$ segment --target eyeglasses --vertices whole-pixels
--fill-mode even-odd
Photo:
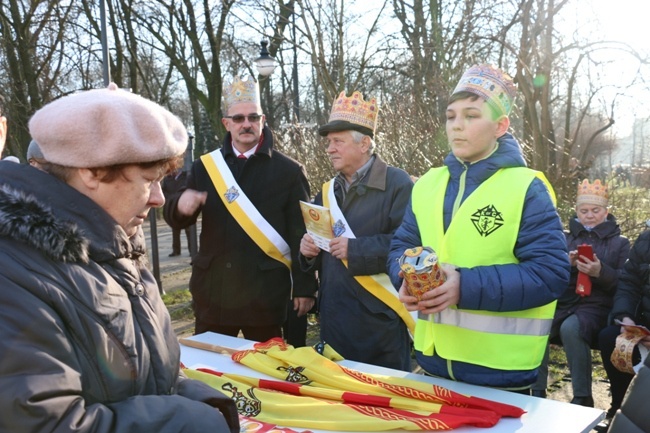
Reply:
[[[253,114],[249,114],[248,116],[240,114],[239,114],[232,116],[225,116],[223,117],[231,119],[235,123],[243,123],[246,118],[247,118],[250,123],[255,123],[259,121],[263,115],[255,113]]]

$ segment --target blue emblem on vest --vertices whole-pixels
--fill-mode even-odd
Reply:
[[[239,196],[239,191],[233,186],[228,189],[224,195],[228,203],[231,203],[236,200]]]
[[[339,220],[337,221],[336,221],[332,228],[334,236],[337,237],[341,236],[345,231],[346,229],[345,224],[341,221],[343,220]]]
[[[489,205],[472,213],[471,220],[477,230],[482,236],[486,237],[502,226],[504,222],[502,217],[502,213],[498,211],[493,205]]]

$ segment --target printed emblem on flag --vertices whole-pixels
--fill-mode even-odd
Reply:
[[[481,209],[479,209],[471,216],[471,220],[477,230],[481,236],[486,237],[502,226],[504,222],[501,213],[493,205],[489,205]]]
[[[243,393],[239,391],[237,387],[232,385],[232,383],[227,383],[222,386],[223,391],[228,391],[232,393],[232,398],[236,405],[237,410],[240,415],[250,417],[254,417],[260,414],[262,410],[261,406],[261,402],[254,394],[253,388],[248,388],[246,391],[250,398],[246,397]]]
[[[334,236],[337,237],[341,236],[345,231],[346,229],[345,224],[341,221],[343,220],[337,220],[332,227]]]
[[[239,193],[237,189],[233,186],[228,189],[224,195],[228,203],[232,203],[234,201],[239,197]]]
[[[301,373],[306,369],[302,366],[292,367],[294,366],[285,367],[280,365],[277,369],[280,371],[284,371],[288,373],[284,380],[288,382],[297,383],[308,385],[312,383],[312,382],[307,376]]]

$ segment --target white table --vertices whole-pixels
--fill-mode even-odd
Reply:
[[[552,400],[539,398],[421,375],[346,360],[340,363],[344,366],[364,372],[381,374],[412,379],[439,385],[457,392],[518,406],[527,412],[520,418],[502,418],[493,428],[463,427],[453,430],[462,433],[511,433],[515,432],[528,433],[559,433],[588,432],[604,418],[604,411]],[[265,375],[233,361],[228,356],[181,345],[181,361],[189,368],[207,367],[218,371],[272,379]],[[239,350],[250,349],[254,343],[248,340],[209,332],[191,337],[189,339]],[[403,432],[401,429],[394,432]],[[319,430],[311,430],[315,433]]]

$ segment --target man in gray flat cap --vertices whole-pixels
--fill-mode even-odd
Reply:
[[[388,165],[376,152],[375,132],[379,107],[375,98],[364,99],[360,91],[354,91],[350,97],[342,91],[333,103],[328,123],[319,128],[318,133],[327,139],[327,155],[337,173],[333,179],[324,184],[314,203],[327,207],[332,217],[334,238],[321,248],[308,233],[303,236],[300,247],[301,260],[305,269],[317,269],[320,277],[319,301],[320,325],[320,337],[346,359],[406,371],[411,370],[409,329],[414,327],[413,318],[397,298],[397,294],[386,274],[386,260],[393,234],[401,222],[414,183],[405,171]]]

